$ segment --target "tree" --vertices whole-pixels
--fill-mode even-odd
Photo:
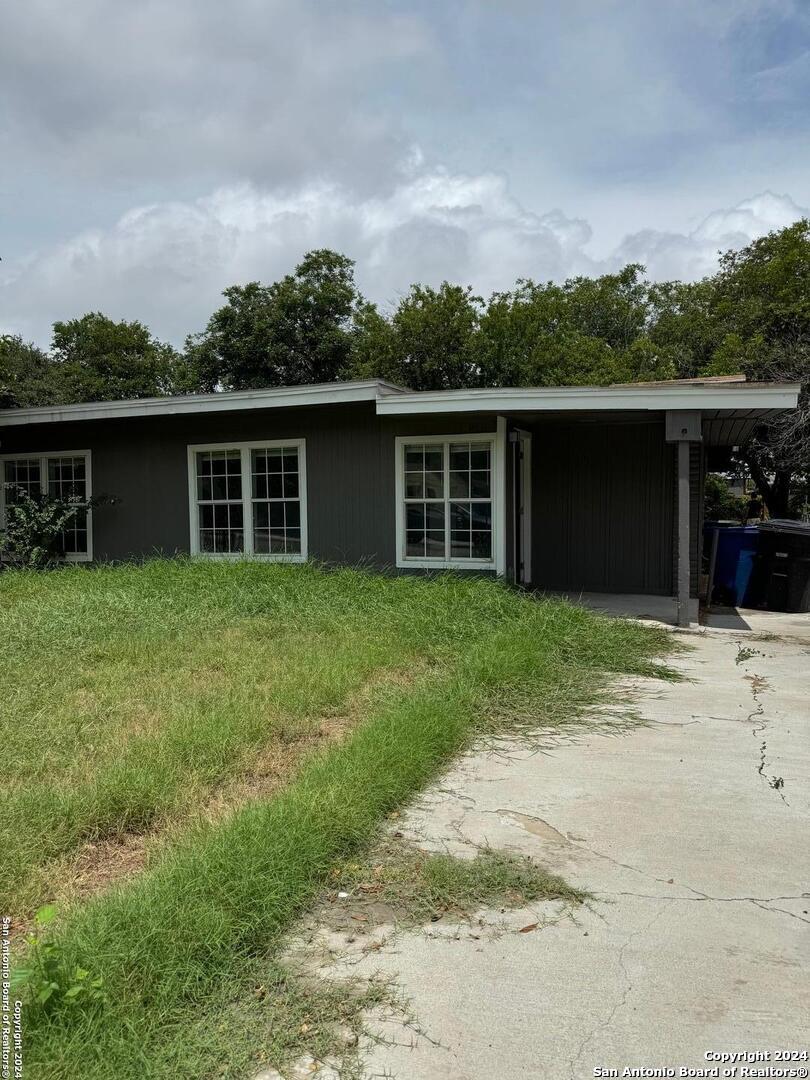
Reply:
[[[652,341],[647,334],[650,310],[649,285],[643,278],[643,267],[632,263],[618,273],[593,279],[578,277],[559,283],[536,284],[530,280],[520,280],[513,291],[493,295],[482,318],[479,351],[480,380],[483,385],[585,385],[671,377],[675,367],[668,347]]]
[[[367,308],[355,285],[353,260],[326,248],[309,252],[291,274],[270,285],[253,282],[224,290],[227,303],[212,315],[204,332],[187,339],[187,357],[201,389],[237,389],[325,382],[345,378],[351,364],[355,322]]]
[[[782,414],[764,424],[740,453],[772,517],[783,517],[790,513],[792,486],[810,473],[810,222],[804,220],[760,238],[740,250],[722,254],[718,273],[696,284],[668,283],[655,287],[653,295],[655,312],[651,338],[668,346],[677,360],[681,376],[728,374],[742,371],[750,380],[799,382],[802,386],[798,411]]]
[[[54,374],[60,402],[80,402],[161,396],[188,388],[182,357],[169,345],[157,341],[141,322],[116,322],[100,313],[89,313],[80,318],[53,324],[52,358],[55,365]]]
[[[54,375],[54,366],[48,354],[32,343],[27,343],[18,335],[0,335],[0,408],[23,408],[54,404],[59,401],[59,394]]]

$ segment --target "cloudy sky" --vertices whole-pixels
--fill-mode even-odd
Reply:
[[[395,302],[413,281],[470,283],[485,294],[522,276],[543,279],[606,271],[630,260],[645,262],[652,277],[698,277],[714,268],[717,250],[732,247],[806,214],[810,196],[810,2],[796,0],[320,0],[27,0],[6,5],[0,19],[0,328],[48,344],[51,322],[93,310],[147,322],[159,336],[178,343],[203,325],[227,284],[280,277],[311,247],[332,246],[355,258],[362,291],[385,307]]]

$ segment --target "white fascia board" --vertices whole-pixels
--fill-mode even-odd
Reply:
[[[436,414],[440,413],[641,410],[653,411],[672,410],[715,409],[719,410],[782,409],[796,408],[800,388],[795,384],[778,384],[771,386],[751,386],[726,384],[718,387],[703,386],[641,387],[633,388],[587,387],[515,388],[407,393],[377,399],[377,415]]]
[[[136,417],[218,413],[222,412],[370,401],[389,395],[394,396],[404,391],[395,385],[372,380],[351,382],[240,391],[222,393],[139,399],[0,411],[0,427],[61,422]]]

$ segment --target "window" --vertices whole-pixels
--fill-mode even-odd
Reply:
[[[222,557],[248,555],[301,561],[306,558],[305,459],[303,439],[279,442],[189,447],[189,470],[191,497],[191,553]]]
[[[45,454],[31,453],[0,458],[2,483],[0,487],[0,524],[5,518],[5,507],[20,497],[20,489],[29,495],[42,494],[61,499],[75,498],[85,501],[91,497],[90,470],[91,451],[69,451]],[[59,550],[67,561],[89,561],[92,557],[91,512],[83,510],[77,513],[62,532],[59,539]]]
[[[495,566],[495,533],[493,524],[495,437],[474,435],[454,437],[398,438],[397,488],[398,514],[398,565],[473,566]]]

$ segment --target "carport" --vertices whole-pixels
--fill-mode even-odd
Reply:
[[[709,448],[741,446],[756,427],[783,410],[797,407],[798,385],[747,383],[743,375],[714,378],[595,387],[505,388],[391,394],[377,401],[379,415],[441,415],[448,431],[454,416],[494,415],[503,458],[502,572],[514,583],[532,590],[638,598],[639,614],[649,607],[652,618],[672,615],[680,626],[697,620],[703,508],[703,485]]]

